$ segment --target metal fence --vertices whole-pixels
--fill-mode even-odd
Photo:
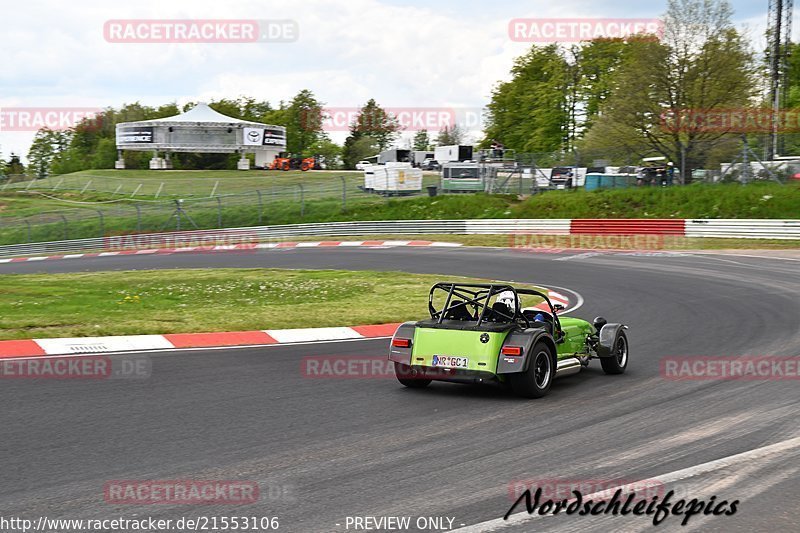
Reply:
[[[0,216],[0,245],[91,238],[115,234],[230,228],[342,218],[342,214],[355,209],[379,205],[398,193],[377,194],[364,191],[364,176],[355,173],[315,172],[307,176],[255,173],[245,177],[180,177],[140,179],[84,173],[35,179],[27,176],[11,176],[1,180],[0,191],[24,193],[44,200],[53,199],[53,211],[34,212],[29,216]],[[508,168],[501,168],[484,185],[487,192],[521,195],[536,194],[544,174],[535,166],[524,169],[519,162]],[[430,173],[424,176],[421,190],[406,195],[423,195],[440,185],[440,176]]]
[[[16,216],[0,217],[0,244],[25,243],[95,237],[116,233],[175,231],[263,225],[279,221],[301,221],[305,217],[323,218],[340,214],[354,208],[381,204],[399,194],[388,192],[380,194],[366,192],[362,189],[363,177],[356,175],[344,176],[332,174],[307,182],[270,184],[268,179],[261,182],[251,179],[237,187],[258,187],[236,193],[220,194],[226,180],[215,180],[209,190],[204,190],[205,180],[167,180],[155,183],[151,181],[126,184],[123,192],[119,179],[85,178],[81,182],[69,176],[11,182],[0,190],[24,192],[40,199],[57,201],[58,210],[41,212],[22,217]],[[95,193],[105,200],[89,201]],[[420,195],[422,190],[403,194]],[[439,181],[434,175],[433,184]]]
[[[302,222],[304,218],[323,219],[338,216],[356,208],[381,204],[392,198],[430,194],[429,188],[439,188],[440,178],[435,174],[425,174],[421,190],[404,192],[381,191],[369,192],[363,189],[364,177],[358,174],[315,173],[310,179],[273,176],[210,178],[183,178],[132,180],[126,178],[82,175],[53,176],[43,179],[16,177],[4,181],[0,191],[24,193],[40,199],[57,201],[58,210],[38,212],[27,216],[0,216],[0,244],[30,243],[98,237],[112,234],[154,232],[256,226],[279,222]],[[536,180],[519,172],[494,183],[490,193],[530,194],[537,192]]]
[[[316,173],[310,178],[285,177],[281,174],[275,175],[262,174],[243,177],[226,176],[218,178],[192,177],[190,170],[182,173],[185,177],[170,177],[166,179],[108,176],[79,173],[38,178],[23,175],[0,176],[0,192],[39,191],[47,193],[75,192],[85,196],[94,193],[113,198],[133,200],[204,199],[261,191],[266,194],[284,195],[288,192],[300,196],[305,188],[306,198],[340,196],[348,192],[357,193],[359,185],[363,184],[363,175],[352,173],[348,175],[332,173]]]
[[[226,175],[217,178],[204,176],[218,174],[214,171],[197,171],[198,177],[192,177],[193,171],[181,171],[181,177],[169,177],[164,179],[98,175],[91,173],[79,173],[49,176],[42,178],[21,175],[9,176],[7,180],[0,176],[0,192],[27,191],[42,191],[56,193],[67,191],[88,194],[94,193],[133,200],[161,200],[175,198],[195,199],[246,193],[257,190],[268,191],[290,189],[297,185],[304,186],[309,194],[326,195],[340,193],[342,188],[354,188],[363,181],[363,176],[358,174],[342,175],[334,173],[316,173],[308,178],[286,177],[282,174],[252,173],[244,177]]]
[[[87,251],[115,250],[131,245],[137,248],[182,247],[193,244],[210,245],[222,245],[240,243],[267,242],[296,237],[315,236],[346,236],[390,234],[394,235],[437,234],[483,234],[528,233],[569,234],[570,221],[562,219],[489,219],[483,220],[401,220],[316,223],[233,228],[204,231],[187,231],[144,234],[132,236],[95,238],[0,246],[0,257],[65,254]]]

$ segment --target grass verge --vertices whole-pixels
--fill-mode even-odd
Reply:
[[[522,199],[514,195],[461,194],[386,200],[376,195],[359,194],[348,197],[346,210],[339,196],[306,197],[302,207],[298,198],[264,196],[260,206],[255,199],[225,198],[219,205],[214,199],[188,203],[183,207],[200,229],[340,221],[482,219],[523,218],[709,218],[800,219],[800,186],[793,184],[755,183],[748,185],[707,185],[701,184],[663,189],[652,188],[597,191],[553,191]],[[132,206],[96,207],[106,212],[102,217],[92,209],[83,209],[84,217],[66,222],[57,215],[40,222],[31,229],[20,223],[3,226],[0,215],[0,244],[83,238],[138,232],[174,230],[173,203],[159,203],[137,214]],[[32,209],[30,203],[17,208],[7,201],[5,211]],[[4,200],[0,197],[0,210]]]
[[[351,195],[356,189],[356,185],[363,185],[364,171],[335,170],[309,171],[274,171],[254,170],[246,171],[224,170],[173,170],[169,171],[127,170],[88,170],[29,181],[13,183],[0,187],[2,191],[9,193],[16,191],[40,192],[56,196],[73,193],[91,196],[105,196],[109,198],[130,198],[143,200],[175,198],[206,198],[216,195],[249,194],[258,191],[269,195],[273,190],[290,189],[302,184],[310,197],[339,196],[342,187],[341,178],[345,178]],[[438,185],[439,179],[438,174],[427,172],[423,174],[424,185]]]
[[[397,272],[257,269],[212,269],[203,270],[136,271],[64,274],[6,275],[0,277],[0,340],[38,338],[228,331],[376,324],[420,319],[427,316],[427,297],[431,284],[441,280],[486,281],[452,276],[420,275]],[[523,301],[523,305],[534,305],[535,301]]]

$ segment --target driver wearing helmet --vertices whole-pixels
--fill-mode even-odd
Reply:
[[[516,294],[512,291],[503,291],[498,294],[494,303],[487,311],[487,320],[498,322],[512,322],[516,314]]]
[[[510,314],[514,314],[516,307],[516,294],[512,291],[504,291],[499,293],[497,297],[497,302],[503,303],[508,307]]]
[[[514,316],[517,305],[517,295],[512,291],[504,291],[498,294],[496,302],[507,306],[509,314]],[[550,324],[545,315],[541,312],[537,312],[530,323],[531,327],[543,327],[549,330],[550,328]]]

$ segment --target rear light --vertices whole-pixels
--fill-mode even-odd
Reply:
[[[500,352],[504,355],[518,356],[522,355],[522,347],[516,346],[504,346]]]
[[[392,346],[402,348],[409,348],[411,345],[411,341],[410,339],[400,338],[394,338],[392,341]]]

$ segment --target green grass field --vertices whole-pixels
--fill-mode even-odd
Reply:
[[[213,195],[235,194],[291,185],[301,182],[311,186],[331,183],[338,180],[337,176],[363,176],[363,172],[343,171],[273,171],[253,170],[247,171],[211,170],[87,170],[61,176],[55,176],[29,183],[19,183],[10,185],[8,189],[14,188],[21,189],[30,186],[29,190],[83,190],[84,187],[104,193],[148,199],[153,197],[158,193],[160,197],[207,197]]]
[[[376,324],[420,319],[427,316],[427,297],[431,285],[442,280],[485,281],[451,276],[419,275],[397,272],[255,269],[210,269],[200,270],[139,271],[64,274],[8,275],[0,276],[0,340],[34,338],[228,331]],[[531,300],[522,303],[532,305],[538,302]],[[392,305],[379,305],[392,300]]]
[[[341,189],[341,177],[347,178],[348,182],[363,184],[363,171],[275,171],[253,170],[247,171],[225,170],[87,170],[79,172],[28,182],[11,183],[5,188],[5,192],[13,190],[38,190],[50,193],[66,190],[140,199],[167,198],[206,197],[221,195],[249,193],[260,190],[267,194],[270,190],[292,188],[302,183],[313,196],[315,191],[323,192],[330,190],[332,195],[337,195]],[[426,185],[438,183],[438,176],[429,173],[424,179]]]

